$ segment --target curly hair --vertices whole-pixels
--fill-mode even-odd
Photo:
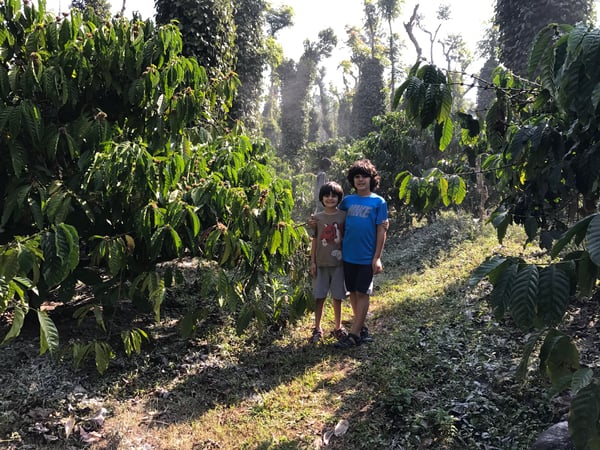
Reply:
[[[348,172],[347,179],[351,186],[355,189],[354,181],[354,177],[359,174],[365,176],[370,177],[370,188],[371,192],[375,191],[379,186],[381,179],[375,167],[370,160],[366,159],[362,159],[353,163]]]

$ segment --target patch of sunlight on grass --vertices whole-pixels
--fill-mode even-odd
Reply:
[[[406,269],[384,273],[381,282],[381,291],[386,293],[382,297],[385,303],[403,301],[418,301],[427,300],[445,294],[452,286],[464,283],[475,269],[487,258],[494,254],[500,254],[504,256],[520,256],[526,259],[539,257],[539,249],[532,245],[524,246],[526,237],[521,227],[509,227],[502,245],[498,242],[496,232],[491,225],[485,225],[472,238],[473,244],[466,246],[459,243],[440,250],[436,258],[428,263],[418,265],[418,270],[411,271]],[[393,255],[384,255],[384,265],[386,257],[393,259]],[[471,240],[471,236],[464,238]]]
[[[356,367],[352,359],[340,361],[327,355],[328,351],[324,347],[322,360],[308,366],[296,376],[274,384],[270,390],[260,391],[236,404],[225,405],[219,404],[208,410],[197,418],[191,419],[189,424],[169,427],[170,439],[175,442],[176,437],[189,431],[197,442],[218,442],[225,448],[257,448],[257,443],[293,442],[294,446],[289,448],[306,448],[322,435],[324,429],[338,422],[337,414],[344,405],[343,394],[347,396],[347,391],[340,387]],[[233,430],[245,430],[241,434]],[[308,350],[318,352],[319,348]]]
[[[285,384],[280,384],[271,391],[258,394],[234,408],[219,406],[205,414],[200,422],[203,429],[194,429],[194,436],[205,434],[208,427],[210,437],[218,442],[231,444],[237,446],[228,448],[241,448],[245,445],[255,445],[259,442],[295,439],[309,443],[319,436],[325,424],[335,421],[335,413],[341,405],[341,398],[336,395],[332,396],[328,390],[319,388],[323,383],[322,374],[316,369],[311,369]],[[232,430],[244,430],[243,434],[232,433]]]

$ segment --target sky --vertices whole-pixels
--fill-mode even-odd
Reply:
[[[318,38],[318,31],[332,27],[338,39],[338,45],[329,59],[324,62],[328,80],[338,86],[342,84],[342,76],[337,67],[341,61],[349,58],[349,52],[343,43],[346,39],[345,26],[361,26],[363,19],[363,0],[271,0],[271,4],[276,7],[283,4],[291,6],[294,11],[294,26],[280,31],[277,36],[278,40],[282,45],[286,57],[298,60],[303,50],[303,42],[307,39],[315,42]],[[414,58],[411,54],[414,50],[404,30],[403,23],[407,22],[416,4],[419,4],[419,12],[428,28],[434,30],[439,23],[436,17],[436,11],[440,4],[449,4],[451,9],[451,20],[443,23],[438,36],[442,38],[451,33],[461,33],[471,52],[475,54],[477,42],[483,37],[487,24],[492,17],[494,0],[447,0],[443,1],[429,0],[403,0],[402,13],[395,25],[395,31],[403,37],[406,50],[403,57],[405,65],[412,65]],[[131,17],[133,11],[139,11],[143,19],[152,17],[154,13],[154,0],[126,0],[126,16]],[[47,8],[56,12],[67,11],[72,0],[46,0]],[[484,62],[477,60],[467,69],[473,73],[478,72]],[[120,11],[123,0],[109,0],[115,12]],[[428,37],[424,34],[417,37],[422,40],[422,46],[425,52],[428,48]],[[433,61],[442,67],[444,63],[440,56],[439,61]]]

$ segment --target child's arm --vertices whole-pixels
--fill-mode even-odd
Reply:
[[[389,220],[377,225],[376,247],[375,252],[372,264],[373,266],[373,273],[375,274],[379,273],[383,271],[383,266],[381,262],[381,257],[387,236],[387,230],[389,227]]]
[[[309,272],[312,277],[316,277],[317,268],[316,261],[317,241],[316,237],[312,237],[311,243],[310,262],[310,267]]]

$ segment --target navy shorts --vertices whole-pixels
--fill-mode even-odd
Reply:
[[[346,288],[348,292],[358,292],[371,295],[373,290],[373,268],[371,264],[367,265],[363,265],[350,263],[344,261],[344,273]]]

